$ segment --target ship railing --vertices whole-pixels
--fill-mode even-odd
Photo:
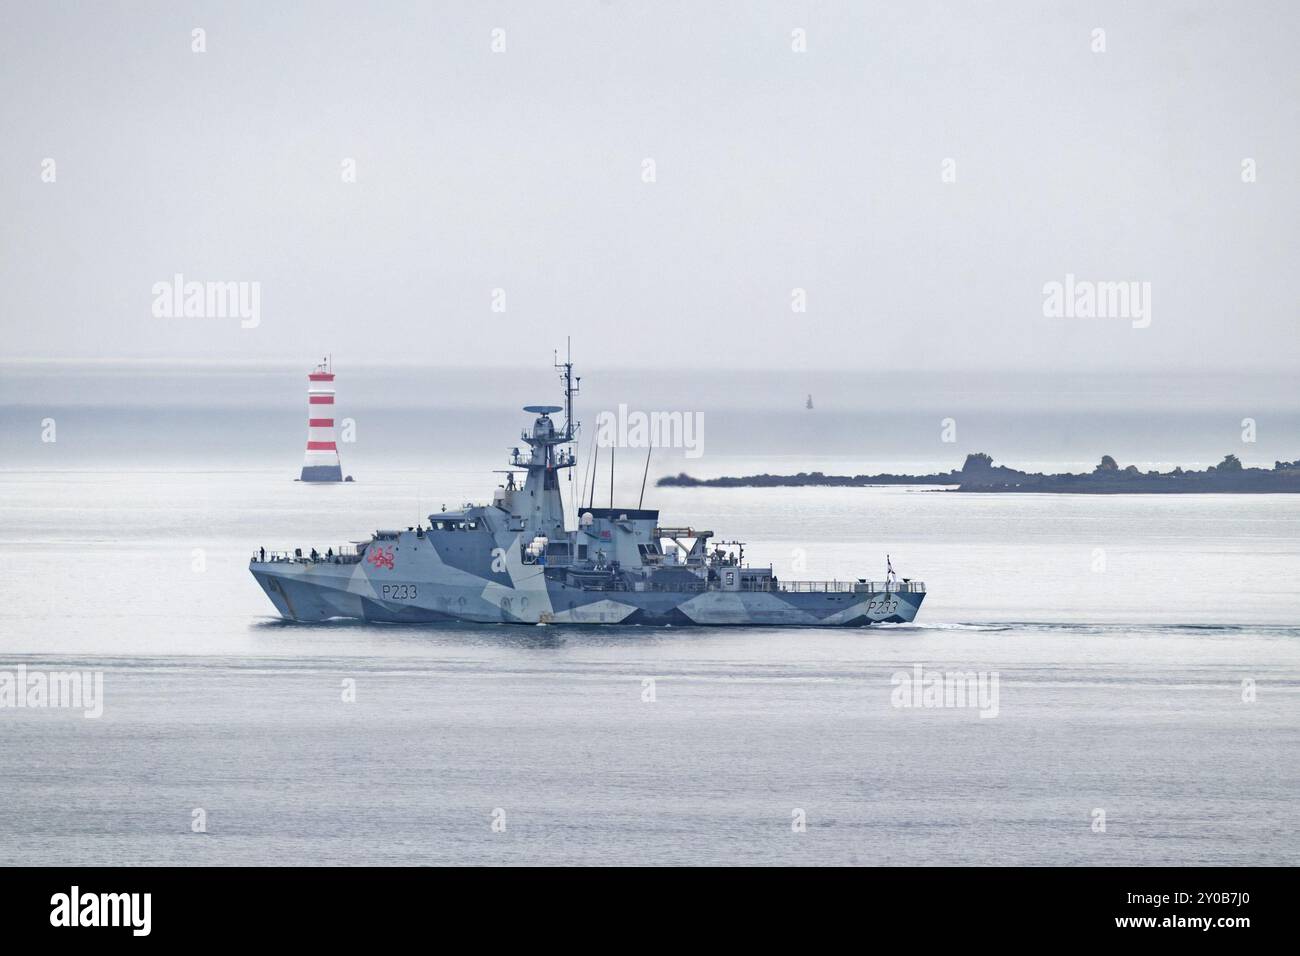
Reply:
[[[779,581],[774,589],[778,591],[797,592],[847,592],[870,593],[925,593],[925,583],[914,581],[882,582],[858,581],[832,581]]]
[[[801,581],[756,581],[744,583],[734,590],[745,592],[866,593],[924,593],[926,586],[921,582]],[[644,592],[679,592],[694,593],[726,590],[716,582],[700,582],[663,585],[648,583],[640,590]],[[638,590],[621,582],[582,582],[580,586],[584,591],[612,591],[626,592]]]
[[[712,589],[705,582],[701,581],[696,583],[687,583],[667,585],[647,583],[644,587],[639,589],[641,593],[685,592],[692,593],[697,593]],[[623,583],[605,583],[583,582],[580,587],[585,591],[602,591],[635,592],[639,590],[635,587],[629,587]]]
[[[329,553],[318,551],[313,558],[310,549],[304,550],[301,554],[290,551],[266,551],[264,559],[266,563],[312,564],[332,564],[347,565],[360,563],[363,556],[356,548],[338,548]],[[255,551],[252,556],[253,562],[261,562],[263,559],[260,551]]]

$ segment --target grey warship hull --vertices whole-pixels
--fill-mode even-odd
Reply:
[[[575,440],[572,400],[577,391],[570,362],[557,365],[563,370],[565,406],[526,406],[538,418],[521,436],[532,452],[514,450],[505,482],[494,491],[492,503],[432,514],[417,527],[378,532],[350,548],[255,554],[250,571],[282,617],[299,622],[318,622],[340,618],[389,623],[478,622],[531,624],[826,627],[911,622],[926,595],[923,584],[894,576],[889,562],[885,581],[781,581],[769,567],[747,565],[742,542],[712,543],[713,531],[663,525],[654,509],[594,506],[594,476],[588,504],[575,509],[576,528],[567,525],[559,475],[576,462],[566,447]],[[558,428],[550,415],[564,410],[565,424]],[[527,475],[522,485],[515,482],[515,473]]]
[[[364,562],[336,563],[331,559],[254,562],[251,571],[282,617],[302,623],[342,618],[389,623],[424,623],[454,621],[488,623],[683,626],[860,626],[878,623],[903,623],[913,621],[925,595],[920,585],[852,582],[792,582],[787,589],[779,582],[769,590],[684,589],[680,590],[636,590],[636,585],[597,585],[522,565],[513,576],[508,569],[487,575],[443,563],[431,542],[404,531],[392,544],[393,568]]]

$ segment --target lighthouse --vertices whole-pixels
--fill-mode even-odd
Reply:
[[[335,439],[334,404],[335,400],[334,375],[331,362],[325,358],[309,373],[308,402],[308,435],[303,467],[300,480],[316,482],[336,482],[344,480]]]

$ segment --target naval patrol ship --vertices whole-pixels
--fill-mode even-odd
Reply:
[[[578,382],[567,359],[556,363],[564,385],[564,406],[538,405],[523,408],[536,419],[521,435],[530,452],[514,449],[504,483],[496,489],[491,504],[431,514],[427,525],[378,532],[346,552],[255,553],[249,568],[282,617],[299,623],[342,619],[402,623],[460,621],[489,623],[627,625],[852,626],[913,621],[925,595],[924,584],[887,573],[885,581],[780,581],[771,568],[746,565],[742,542],[713,543],[713,531],[663,525],[656,509],[580,506],[575,530],[566,526],[560,474],[575,466],[573,402]],[[562,411],[565,417],[561,426],[551,417]]]

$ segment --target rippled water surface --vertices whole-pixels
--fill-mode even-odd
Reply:
[[[25,469],[2,472],[0,651],[6,668],[102,670],[103,717],[50,709],[0,709],[0,848],[12,863],[1296,863],[1300,848],[1292,823],[1300,784],[1300,502],[1284,497],[1192,498],[969,496],[902,489],[666,490],[655,495],[665,514],[747,540],[754,561],[772,560],[782,577],[848,577],[876,570],[887,546],[901,572],[926,580],[930,593],[917,624],[860,631],[447,626],[443,627],[281,624],[245,569],[251,548],[340,543],[411,512],[439,475],[397,471],[343,487],[303,487],[268,469],[189,472]],[[969,708],[895,708],[895,674],[923,669],[999,675],[996,717]],[[474,495],[475,475],[448,473],[453,500]],[[205,811],[207,833],[191,832],[194,809]]]

